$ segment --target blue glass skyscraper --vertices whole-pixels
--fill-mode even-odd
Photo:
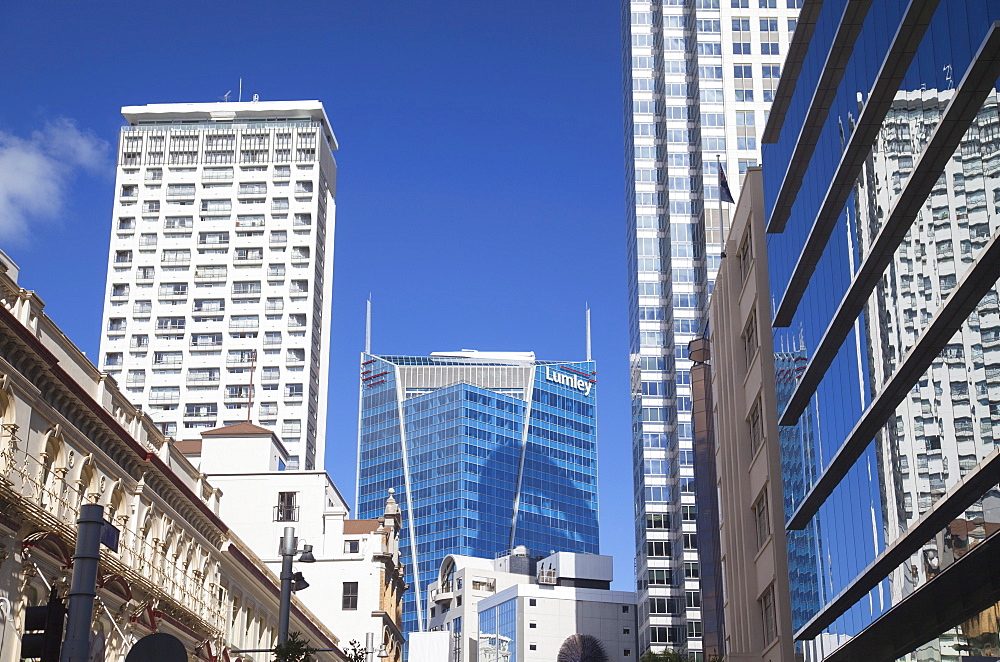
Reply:
[[[793,634],[798,642],[814,642],[814,651],[830,660],[924,660],[995,659],[1000,655],[1000,370],[1000,3],[996,0],[807,0],[803,5],[763,136],[763,199],[757,212],[766,223],[773,338],[778,347],[799,336],[811,350],[789,393],[778,402],[779,426],[812,426],[817,468],[786,521],[788,531],[804,531],[821,521],[824,586],[819,610]]]
[[[594,362],[536,361],[532,353],[462,351],[419,357],[361,355],[359,461],[356,510],[361,518],[378,517],[386,489],[393,487],[404,514],[400,545],[410,590],[404,595],[404,632],[422,630],[427,607],[425,591],[448,553],[492,558],[518,545],[541,551],[598,552],[596,416],[597,379]]]

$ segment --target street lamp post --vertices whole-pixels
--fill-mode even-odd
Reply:
[[[309,587],[308,583],[302,578],[301,573],[293,573],[293,562],[295,555],[301,553],[299,561],[305,563],[315,562],[311,545],[304,545],[302,550],[297,549],[298,544],[294,527],[285,527],[283,536],[280,541],[280,554],[282,558],[282,566],[280,576],[281,588],[279,610],[278,645],[284,644],[288,637],[290,614],[291,593]]]

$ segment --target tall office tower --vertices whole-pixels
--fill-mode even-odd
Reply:
[[[718,161],[731,176],[734,197],[746,167],[759,163],[758,136],[763,127],[802,0],[623,0],[623,52],[631,343],[634,420],[633,451],[636,480],[636,566],[640,601],[640,647],[686,649],[696,658],[701,658],[699,608],[685,602],[685,595],[699,590],[694,516],[688,513],[694,507],[688,343],[701,331],[707,296],[721,257],[719,248],[728,221],[719,212]],[[650,543],[670,541],[678,552],[673,560],[650,553]],[[677,577],[668,586],[659,581],[669,569],[677,569]],[[669,470],[650,473],[657,466]]]
[[[248,420],[277,431],[290,454],[288,469],[322,467],[324,451],[335,213],[336,140],[319,101],[162,104],[123,107],[127,125],[121,129],[100,365],[124,384],[131,400],[144,408],[167,436],[196,441],[203,430]]]
[[[794,425],[812,412],[819,467],[785,526],[796,531],[822,519],[822,550],[830,562],[829,587],[816,614],[796,632],[796,637],[840,646],[827,660],[891,659],[950,660],[997,655],[1000,636],[1000,490],[996,489],[1000,470],[1000,283],[1000,93],[1000,2],[993,0],[876,1],[806,2],[765,132],[763,215],[767,223],[774,338],[778,346],[801,334],[811,356],[779,413],[780,425]]]
[[[452,593],[425,594],[447,554],[493,558],[521,544],[537,555],[557,551],[598,553],[598,531],[595,364],[591,361],[571,362],[537,361],[532,353],[460,351],[418,357],[362,355],[361,366],[357,516],[377,518],[386,490],[393,487],[404,514],[399,547],[411,589],[404,596],[404,632],[424,631],[428,600],[447,610]]]

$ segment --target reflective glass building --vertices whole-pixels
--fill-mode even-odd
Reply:
[[[532,353],[462,351],[419,357],[361,355],[361,373],[357,512],[361,518],[378,517],[386,489],[393,488],[403,513],[400,547],[410,589],[404,597],[404,632],[423,630],[426,611],[426,587],[433,581],[444,557],[453,554],[492,558],[520,545],[539,551],[598,552],[597,456],[596,441],[596,369],[592,361],[572,362],[536,361]]]
[[[789,493],[787,530],[806,531],[822,522],[822,587],[818,610],[796,630],[796,639],[820,643],[812,649],[835,660],[889,659],[940,660],[1000,656],[1000,489],[1000,296],[1000,122],[997,84],[1000,68],[1000,3],[995,0],[824,0],[805,1],[763,136],[764,196],[775,347],[792,346],[798,338],[811,350],[793,386],[779,404],[780,425],[811,427],[815,464],[802,473],[806,489]]]
[[[811,520],[805,530],[786,532],[792,627],[798,628],[820,609],[823,588],[821,566],[823,562],[821,525],[818,517]],[[818,469],[816,458],[815,418],[813,408],[810,404],[795,425],[778,427],[778,438],[780,446],[783,511],[786,519],[792,515],[795,507],[815,480]],[[808,357],[804,346],[792,345],[774,353],[774,365],[777,407],[783,408],[798,382],[799,376],[807,365]]]

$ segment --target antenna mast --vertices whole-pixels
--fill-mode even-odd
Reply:
[[[248,391],[247,414],[247,422],[251,423],[251,418],[253,395],[253,380],[257,355],[256,350],[251,350],[251,361],[250,382]]]
[[[371,312],[372,308],[371,303],[371,293],[366,303],[366,319],[365,342],[365,354],[371,354]]]
[[[586,305],[585,319],[586,329],[586,360],[591,362],[592,358],[591,326],[591,318],[589,304],[588,302]]]

